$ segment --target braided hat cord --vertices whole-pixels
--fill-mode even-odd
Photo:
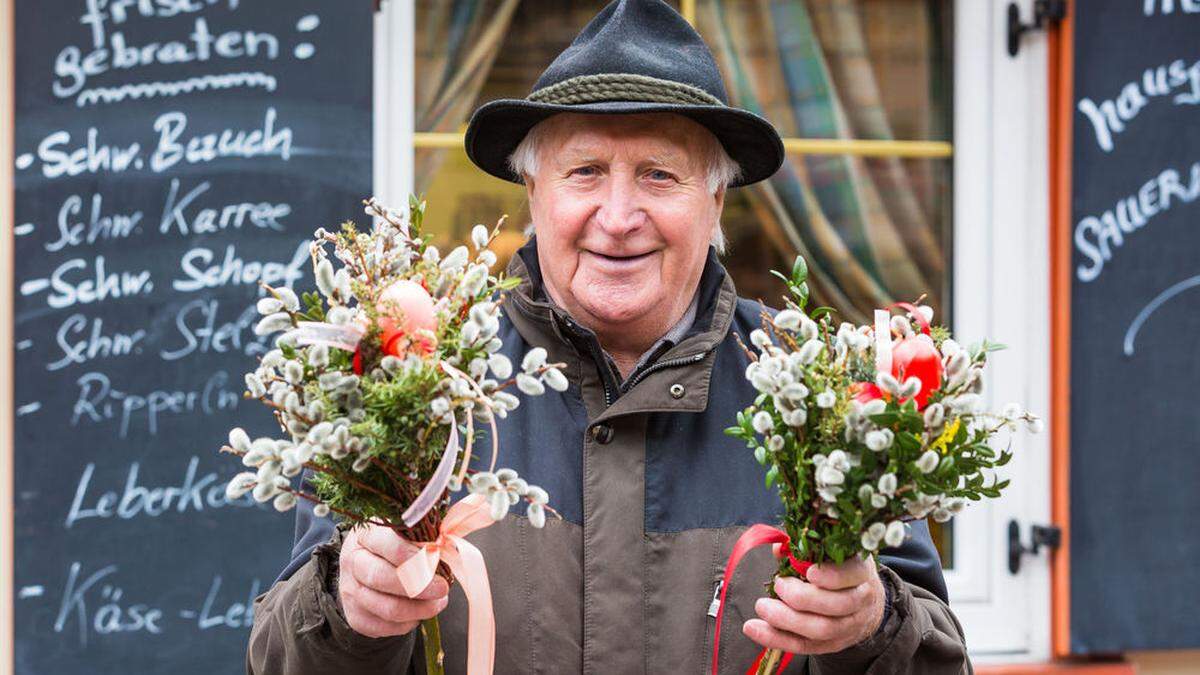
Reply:
[[[610,101],[634,101],[690,105],[724,105],[720,100],[700,88],[685,84],[636,74],[605,74],[577,76],[532,92],[526,99],[536,102],[565,105]]]

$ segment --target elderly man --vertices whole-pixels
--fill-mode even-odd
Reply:
[[[527,100],[494,101],[475,112],[467,134],[467,152],[482,170],[526,186],[535,236],[513,259],[509,272],[526,280],[505,302],[502,338],[514,361],[536,346],[567,366],[569,390],[530,399],[498,426],[505,457],[524,477],[547,488],[562,517],[539,530],[514,517],[470,535],[486,556],[494,597],[498,673],[701,673],[709,667],[722,565],[739,534],[750,524],[779,522],[780,500],[763,487],[762,471],[749,452],[721,432],[755,393],[742,376],[748,360],[737,342],[758,324],[759,305],[740,299],[715,254],[723,247],[719,222],[727,188],[768,178],[782,163],[782,143],[767,121],[729,106],[715,62],[697,33],[660,0],[619,0],[602,11],[546,71]],[[938,560],[923,523],[915,523],[909,541],[883,553],[879,570],[870,560],[813,568],[808,583],[790,578],[776,583],[777,600],[761,597],[775,565],[768,552],[751,553],[727,598],[720,672],[743,672],[763,645],[797,653],[788,673],[970,673],[961,628],[948,607]],[[257,605],[247,664],[251,673],[401,673],[422,671],[419,620],[440,613],[448,673],[465,671],[465,599],[438,577],[416,597],[406,597],[394,571],[414,548],[386,528],[343,530],[301,508],[293,563]]]

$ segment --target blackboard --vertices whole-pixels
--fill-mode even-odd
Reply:
[[[1200,512],[1200,357],[1200,11],[1196,3],[1161,0],[1093,0],[1075,3],[1072,183],[1070,443],[1070,647],[1075,654],[1200,646],[1200,617],[1194,604],[1200,590],[1200,537],[1196,533],[1196,517]]]
[[[258,280],[300,287],[311,270],[303,243],[317,227],[364,219],[361,200],[372,193],[372,8],[367,0],[290,0],[281,3],[226,0],[18,0],[15,9],[15,223],[5,224],[15,244],[15,314],[14,587],[15,672],[21,675],[131,673],[243,673],[252,597],[266,589],[288,560],[293,519],[247,501],[225,502],[224,483],[241,468],[233,457],[216,453],[232,425],[245,426],[251,435],[278,432],[264,406],[242,398],[242,376],[269,344],[252,334]]]

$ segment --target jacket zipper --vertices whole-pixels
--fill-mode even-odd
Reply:
[[[660,370],[672,367],[696,363],[704,359],[708,352],[703,352],[696,354],[662,361],[655,363],[638,373],[622,387],[622,392],[627,392],[646,377],[651,374]]]
[[[576,322],[568,317],[566,323],[573,333],[586,341],[594,361],[601,372],[601,381],[604,392],[605,407],[611,406],[614,399],[610,380],[611,376],[604,355],[594,337],[584,334]],[[705,358],[708,351],[658,362],[651,365],[638,373],[623,385],[616,387],[622,393],[627,392],[646,377],[655,372],[668,368],[697,363]]]
[[[588,335],[571,317],[565,317],[565,324],[576,337],[586,342],[592,358],[598,369],[603,390],[606,408],[612,405],[613,401],[612,387],[610,385],[611,374],[608,368],[603,354],[594,336]]]
[[[711,600],[707,610],[707,617],[716,618],[719,612],[721,605],[720,593],[723,585],[723,579],[718,579],[714,588]]]
[[[593,359],[600,371],[602,384],[604,392],[605,406],[606,408],[612,405],[614,399],[610,385],[611,373],[602,351],[596,347],[594,339],[588,340]]]

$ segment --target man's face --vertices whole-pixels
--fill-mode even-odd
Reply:
[[[685,312],[703,268],[709,242],[723,206],[724,188],[710,194],[707,183],[708,142],[717,142],[704,127],[685,117],[669,114],[625,115],[561,114],[544,123],[551,126],[539,150],[536,175],[525,177],[544,281],[552,299],[585,325],[603,336],[626,330],[660,336]]]

